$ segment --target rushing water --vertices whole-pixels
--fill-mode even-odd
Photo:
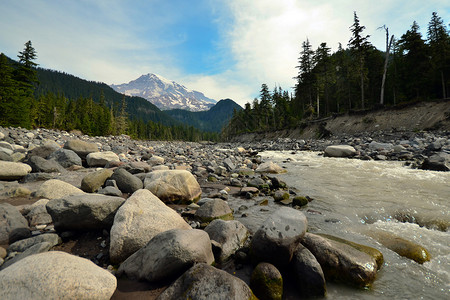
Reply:
[[[329,299],[450,299],[450,234],[447,229],[450,222],[450,173],[410,169],[403,166],[401,162],[367,161],[322,157],[316,152],[299,152],[295,154],[288,152],[263,152],[264,161],[271,160],[286,168],[288,172],[277,177],[296,189],[298,194],[314,198],[303,210],[308,218],[310,231],[330,234],[377,248],[383,253],[385,262],[370,290],[359,290],[339,285],[327,284]],[[377,230],[383,230],[424,246],[430,252],[432,260],[421,265],[409,259],[401,257],[369,237],[369,233]],[[248,218],[237,218],[253,231],[277,206],[271,202],[269,206],[265,207],[246,202]]]

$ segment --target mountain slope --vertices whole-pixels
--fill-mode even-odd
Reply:
[[[237,103],[230,99],[223,99],[225,100],[220,100],[217,104],[207,111],[193,112],[177,109],[165,111],[165,113],[169,115],[173,118],[185,124],[194,126],[194,127],[204,131],[215,132],[220,132],[224,125],[228,123],[231,118],[233,114],[234,110],[241,110],[242,108]]]
[[[183,109],[191,111],[202,111],[207,110],[213,106],[216,102],[216,101],[207,97],[202,93],[197,91],[189,90],[184,86],[169,80],[159,75],[149,73],[127,83],[116,85],[110,85],[113,89],[121,93],[131,96],[138,96],[146,99],[158,107],[163,110],[172,109]]]

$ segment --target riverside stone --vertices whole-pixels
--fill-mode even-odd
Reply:
[[[12,258],[7,260],[5,260],[4,264],[0,267],[0,271],[23,259],[31,255],[32,255],[49,251],[49,250],[54,246],[47,242],[42,242],[35,244],[28,248],[23,252],[19,253]]]
[[[91,153],[98,152],[98,148],[97,144],[93,143],[86,142],[81,140],[69,140],[64,144],[64,148],[67,149],[74,151],[75,153],[83,159],[85,159],[87,155]]]
[[[161,170],[159,171],[155,171],[148,173],[144,181],[145,189],[148,189],[160,199],[165,202],[176,202],[188,204],[192,202],[196,202],[200,198],[202,191],[196,179],[189,171],[183,170],[171,170],[167,171]]]
[[[162,232],[172,229],[191,229],[190,225],[183,220],[184,219],[172,209],[168,207],[158,198],[149,191],[144,188],[133,193],[119,209],[114,218],[114,223],[111,229],[110,255],[111,261],[117,263],[123,261],[135,252],[146,245],[153,237]]]
[[[53,233],[47,233],[17,241],[11,244],[8,248],[8,252],[23,252],[27,249],[39,243],[41,243],[45,242],[53,246],[60,244],[62,242],[60,237],[57,234]]]
[[[251,290],[245,282],[224,271],[215,268],[206,264],[200,263],[192,267],[166,289],[157,299],[160,300],[185,299],[195,299],[199,300],[216,299],[256,299]]]
[[[82,230],[103,229],[108,229],[112,226],[115,214],[121,205],[124,203],[125,199],[118,197],[108,196],[97,194],[85,194],[81,195],[75,195],[67,196],[57,199],[53,199],[48,202],[46,206],[49,213],[52,217],[54,223],[55,229],[59,231],[68,230]]]
[[[303,213],[292,208],[286,207],[281,207],[268,217],[254,235],[251,242],[250,251],[251,258],[254,263],[262,262],[262,261],[271,263],[278,267],[284,267],[289,263],[300,240],[305,234],[307,227],[307,219]]]
[[[338,281],[357,286],[362,287],[370,286],[375,279],[377,271],[377,264],[375,259],[371,256],[349,245],[333,240],[309,233],[306,233],[301,243],[315,256],[321,267],[327,279]]]
[[[292,266],[291,270],[294,278],[297,285],[298,290],[302,295],[310,297],[326,297],[326,283],[323,271],[319,263],[315,257],[307,248],[300,244],[299,244],[296,249],[293,256],[291,264]]]
[[[213,240],[219,243],[221,251],[216,256],[216,261],[220,262],[224,262],[239,249],[243,247],[248,238],[250,233],[246,227],[240,222],[235,220],[230,221],[226,221],[219,219],[213,221],[204,229],[208,234],[211,240]]]
[[[91,193],[95,192],[100,188],[102,187],[106,180],[112,176],[113,172],[112,170],[108,169],[101,169],[94,172],[90,173],[83,178],[81,184],[81,188],[84,192]]]
[[[331,145],[333,146],[328,146],[325,150],[324,155],[330,157],[351,157],[357,154],[355,148],[349,145]]]
[[[137,177],[133,175],[124,169],[123,168],[120,168],[116,169],[111,177],[111,179],[116,181],[117,187],[124,193],[129,193],[131,194],[138,190],[143,188],[143,182]]]
[[[29,165],[22,163],[7,161],[0,161],[0,180],[15,180],[23,178],[25,176],[32,171],[32,169]]]
[[[114,292],[117,286],[117,280],[111,273],[97,266],[89,260],[62,252],[56,251],[52,251],[29,256],[10,266],[0,272],[0,299],[7,299],[110,299]]]
[[[70,184],[60,180],[56,179],[51,179],[44,182],[34,194],[35,197],[50,199],[56,199],[71,195],[80,194],[85,194],[82,190]]]
[[[102,152],[94,152],[87,154],[86,159],[87,164],[91,167],[104,167],[114,162],[120,162],[119,156],[115,153],[111,151],[106,151]]]
[[[57,161],[53,160],[46,160],[46,159],[39,156],[32,156],[25,162],[28,164],[32,167],[32,172],[40,172],[47,173],[58,172],[62,172],[65,170],[64,169]]]
[[[443,152],[432,155],[432,156],[426,159],[425,159],[420,168],[425,170],[444,171],[450,171],[450,154]]]
[[[268,173],[275,174],[286,173],[287,171],[275,163],[271,161],[269,161],[259,165],[257,169],[254,171],[261,173]]]
[[[199,218],[203,222],[210,222],[216,219],[229,220],[233,220],[233,216],[232,211],[228,205],[224,200],[218,199],[214,199],[209,201],[202,205],[196,210],[195,217]]]
[[[49,200],[47,199],[40,199],[32,205],[31,206],[29,212],[25,214],[26,218],[27,218],[30,226],[34,226],[42,224],[48,224],[52,223],[52,219],[50,215],[48,213],[46,208],[46,204],[47,204]]]
[[[9,244],[21,239],[28,238],[31,234],[27,221],[18,210],[17,208],[12,205],[8,203],[0,203],[0,244]]]
[[[73,151],[68,149],[63,149],[61,148],[50,154],[48,158],[56,160],[59,164],[65,168],[68,168],[72,166],[80,166],[82,165],[82,161],[80,157]]]
[[[280,272],[274,265],[267,263],[262,262],[258,264],[253,271],[251,277],[250,282],[250,286],[256,297],[261,300],[281,300],[283,293],[283,280],[282,276]]]
[[[210,265],[214,262],[214,258],[211,247],[211,242],[207,233],[201,230],[193,229],[194,230],[174,229],[160,233],[150,240],[146,246],[140,249],[125,260],[121,265],[118,271],[118,277],[125,273],[129,279],[137,280],[145,280],[152,282],[176,278],[182,274],[196,263],[205,263]]]

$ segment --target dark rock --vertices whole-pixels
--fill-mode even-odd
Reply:
[[[40,172],[47,173],[58,172],[62,172],[65,170],[64,169],[59,163],[54,160],[47,160],[39,156],[32,156],[25,162],[28,164],[32,167],[32,172]]]
[[[72,166],[80,166],[82,165],[82,161],[80,157],[73,151],[68,149],[60,149],[50,154],[49,159],[53,159],[57,161],[59,164],[65,168],[68,168]]]
[[[30,237],[31,233],[28,224],[27,220],[21,215],[17,208],[8,203],[0,203],[0,244],[10,244],[18,240]]]
[[[299,291],[303,296],[314,297],[326,297],[326,284],[324,275],[321,267],[319,263],[312,253],[306,248],[303,245],[299,244],[296,249],[293,256],[291,264],[291,270]]]
[[[258,264],[253,271],[251,277],[250,282],[250,286],[255,295],[258,299],[265,300],[281,300],[283,293],[283,281],[282,276],[280,272],[274,265],[267,263],[262,262]]]
[[[133,193],[138,190],[143,188],[143,182],[137,177],[133,175],[124,169],[120,168],[119,168],[117,169],[116,169],[111,177],[111,179],[116,181],[117,187],[124,193]]]

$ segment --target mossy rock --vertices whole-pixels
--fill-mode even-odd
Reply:
[[[297,196],[295,197],[294,197],[293,201],[293,205],[295,206],[299,206],[301,207],[307,205],[309,202],[307,198],[303,196]]]
[[[289,199],[289,193],[287,191],[279,190],[274,193],[273,197],[276,202],[280,202],[280,201]]]
[[[345,244],[346,244],[352,247],[373,257],[375,260],[377,264],[377,269],[379,270],[384,262],[384,258],[382,253],[378,250],[372,247],[360,244],[327,234],[316,234],[318,235],[326,238],[332,240]]]
[[[207,180],[209,181],[207,182],[216,182],[219,180],[217,178],[213,176],[209,176]]]
[[[265,262],[258,264],[252,273],[250,281],[250,286],[255,295],[261,300],[281,300],[283,293],[283,280],[281,274],[276,267],[271,264]]]

